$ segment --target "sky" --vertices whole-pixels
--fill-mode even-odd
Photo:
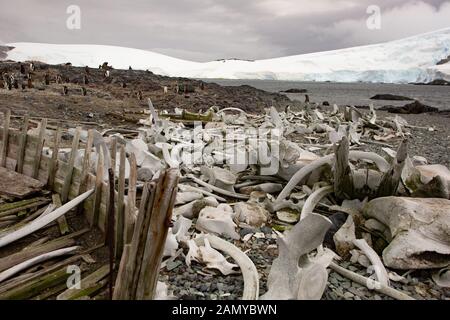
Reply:
[[[148,50],[188,60],[199,61],[208,61],[225,58],[261,59],[315,52],[378,43],[450,27],[450,0],[417,1],[413,0],[127,0],[0,0],[0,43],[23,42],[34,42],[68,44],[93,44],[114,45]],[[374,5],[379,9],[380,15],[371,9]],[[73,6],[79,9],[79,14],[72,10]]]

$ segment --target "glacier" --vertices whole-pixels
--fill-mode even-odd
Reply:
[[[437,65],[438,62],[450,56],[450,27],[428,33],[383,43],[330,51],[251,61],[243,60],[221,60],[209,62],[195,62],[175,58],[149,51],[115,46],[93,45],[26,43],[22,42],[6,44],[14,49],[6,52],[6,59],[17,61],[33,60],[53,64],[58,64],[70,62],[75,66],[87,66],[95,68],[105,62],[117,69],[126,69],[130,66],[134,69],[151,71],[158,74],[179,77],[229,79],[249,79],[303,81],[361,82],[398,83],[427,82],[437,79],[444,79],[450,82],[450,63]]]

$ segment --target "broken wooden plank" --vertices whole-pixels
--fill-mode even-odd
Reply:
[[[61,235],[63,235],[69,232],[69,229],[66,217],[64,215],[57,219],[57,221]],[[56,193],[52,195],[53,204],[55,208],[56,209],[62,206],[62,204],[61,199],[59,194]]]
[[[172,211],[175,201],[179,176],[179,171],[176,169],[171,169],[162,173],[157,186],[156,193],[153,205],[152,212],[145,249],[142,261],[143,268],[141,268],[136,294],[136,299],[150,300],[154,299],[159,273],[160,265],[162,261],[164,248],[165,243],[172,215]]]
[[[14,292],[19,292],[28,291],[23,289],[28,287],[43,277],[58,270],[63,267],[67,271],[66,266],[75,264],[84,255],[92,252],[101,248],[104,245],[98,245],[86,250],[75,256],[70,257],[64,260],[46,268],[32,274],[27,274],[20,278],[18,277],[5,282],[0,288],[0,301],[4,295],[10,295]],[[81,271],[83,271],[83,265],[80,266]]]
[[[44,118],[41,122],[40,130],[39,133],[38,138],[38,142],[36,145],[34,160],[32,175],[32,177],[36,179],[38,178],[40,163],[42,155],[42,150],[44,145],[45,135],[47,123],[47,119]]]
[[[29,177],[25,175],[0,167],[0,194],[11,196],[17,198],[24,198],[28,196],[41,190],[44,186],[44,184],[37,180]]]
[[[126,252],[121,259],[127,259],[121,262],[118,284],[118,288],[114,294],[115,299],[148,300],[154,298],[164,247],[169,227],[178,186],[178,177],[179,173],[177,169],[170,169],[162,172],[157,182],[152,182],[144,184],[144,190],[139,213],[134,232],[131,244],[126,246]]]
[[[80,185],[79,189],[78,194],[85,192],[87,189],[88,179],[90,164],[90,160],[91,152],[93,144],[93,132],[90,128],[90,130],[88,130],[88,137],[83,158],[82,173],[80,180]],[[84,207],[80,206],[78,212],[80,215]]]
[[[136,203],[137,173],[137,169],[136,158],[134,154],[135,153],[131,153],[129,158],[130,166],[130,173],[128,185],[127,201],[127,205],[125,213],[125,221],[124,236],[125,244],[131,243],[132,238],[133,234],[134,226],[136,219]]]
[[[38,198],[27,199],[19,201],[12,203],[8,203],[1,205],[0,206],[0,217],[15,214],[21,211],[32,208],[41,206],[46,204],[50,202],[50,200],[45,198],[40,197],[36,197]]]
[[[6,166],[6,161],[8,148],[9,136],[9,130],[11,114],[11,111],[8,109],[4,114],[4,118],[3,133],[2,146],[1,153],[0,164],[1,168]]]
[[[124,228],[125,224],[124,209],[125,185],[125,166],[126,158],[125,149],[122,144],[119,149],[120,158],[119,159],[120,163],[119,164],[118,191],[117,203],[117,207],[116,214],[117,212],[116,223],[116,257],[119,261],[122,253],[125,240],[124,235]]]
[[[92,189],[65,204],[61,207],[55,210],[49,214],[41,218],[35,220],[31,222],[27,225],[15,231],[0,237],[0,248],[15,241],[24,237],[40,229],[45,226],[54,221],[71,210],[84,201],[88,197],[93,194],[94,190]]]
[[[334,192],[336,196],[340,199],[354,199],[354,187],[352,174],[349,163],[349,142],[347,137],[343,137],[339,144],[334,146],[335,151],[334,182]]]
[[[25,115],[23,124],[22,129],[20,134],[19,151],[17,159],[17,172],[22,174],[23,170],[23,166],[25,153],[25,149],[26,145],[28,128],[29,122],[29,116]]]
[[[95,191],[93,209],[92,220],[90,224],[91,226],[92,227],[99,224],[100,204],[101,204],[102,194],[102,188],[104,172],[104,159],[103,152],[100,148],[98,155],[96,173],[95,187]]]
[[[81,126],[76,129],[75,135],[73,139],[71,151],[65,178],[64,179],[63,188],[61,194],[61,200],[63,204],[67,201],[70,187],[71,185],[73,172],[74,170],[74,165],[76,157],[78,150],[81,132]]]
[[[87,276],[82,279],[79,289],[74,288],[70,288],[66,290],[57,296],[57,300],[74,300],[84,296],[88,296],[95,293],[103,287],[107,283],[105,282],[101,283],[101,287],[99,284],[109,273],[109,267],[107,263],[101,267]]]

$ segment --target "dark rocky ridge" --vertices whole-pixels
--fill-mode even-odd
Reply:
[[[390,94],[378,94],[370,98],[372,100],[378,100],[395,101],[413,101],[414,99],[408,97]]]
[[[105,71],[97,68],[90,68],[74,67],[70,65],[51,65],[35,62],[35,72],[30,72],[33,80],[33,88],[17,89],[10,90],[0,89],[0,111],[10,108],[16,113],[23,114],[28,112],[33,116],[61,118],[77,121],[88,121],[86,114],[94,113],[93,121],[109,123],[113,125],[123,123],[123,119],[113,119],[110,115],[114,113],[121,113],[125,109],[137,112],[148,109],[147,98],[151,98],[156,109],[171,111],[175,108],[182,108],[193,112],[204,111],[213,106],[218,106],[222,108],[232,107],[239,108],[251,113],[260,113],[265,108],[273,105],[281,110],[288,105],[295,104],[286,95],[264,91],[246,85],[238,86],[224,86],[193,79],[168,77],[157,75],[149,71],[127,70],[121,70],[111,69],[109,77],[105,77]],[[0,61],[0,80],[3,73],[20,75],[20,63],[8,61]],[[49,85],[44,85],[46,73],[50,81]],[[62,95],[64,85],[68,90],[68,95]],[[29,63],[24,63],[27,74],[29,71]],[[55,83],[58,76],[62,78],[62,83]],[[86,90],[86,96],[82,95],[83,86]],[[168,87],[168,93],[164,94],[164,87]],[[180,90],[176,92],[177,85]]]

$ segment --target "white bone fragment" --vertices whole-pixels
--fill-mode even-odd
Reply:
[[[225,253],[235,260],[236,264],[240,267],[243,277],[244,281],[243,300],[258,300],[259,294],[259,277],[258,272],[254,264],[250,258],[238,248],[233,244],[218,237],[211,235],[204,235],[197,238],[196,241],[200,242],[204,239],[208,239],[209,242],[212,247]]]
[[[205,207],[208,206],[213,207],[217,207],[219,204],[215,198],[211,197],[206,197],[206,198],[199,200],[195,200],[193,201],[178,207],[174,208],[173,212],[173,216],[182,216],[186,218],[191,219],[197,217],[199,212]]]
[[[357,239],[353,240],[353,244],[359,248],[366,256],[371,262],[375,272],[377,279],[382,285],[389,286],[389,277],[387,272],[380,258],[377,254],[367,243],[364,239]]]
[[[176,196],[176,198],[175,205],[179,205],[194,201],[195,200],[199,200],[203,198],[202,194],[198,192],[189,191],[187,192],[178,192]]]
[[[200,211],[199,216],[196,223],[196,228],[201,231],[208,233],[214,233],[220,235],[225,235],[235,240],[241,239],[239,235],[236,231],[236,225],[233,221],[232,214],[229,212],[216,208],[207,206]]]
[[[317,253],[316,258],[309,258],[308,254],[321,245],[327,231],[332,224],[330,220],[322,216],[315,214],[311,214],[298,223],[282,238],[278,238],[279,256],[274,261],[267,281],[268,289],[267,293],[260,298],[266,300],[306,299],[309,300],[317,300],[321,298],[326,287],[328,276],[326,269],[335,255],[327,249]]]
[[[330,264],[330,268],[334,271],[347,278],[361,285],[368,287],[371,289],[384,294],[395,299],[400,300],[416,300],[408,295],[391,287],[382,285],[382,284],[374,280],[367,278],[356,273],[341,267],[333,262]]]
[[[175,237],[178,242],[187,242],[188,238],[187,234],[189,230],[192,225],[192,220],[186,218],[182,216],[179,216],[177,221],[174,224],[172,231],[174,233]]]
[[[179,245],[175,235],[172,228],[169,228],[165,244],[163,254],[164,257],[170,256],[171,257],[175,255],[178,249]]]
[[[331,164],[334,159],[335,155],[331,154],[321,158],[307,165],[301,169],[290,179],[288,183],[279,195],[277,201],[287,198],[293,189],[309,174],[315,170],[327,164]],[[367,159],[375,162],[375,163],[382,172],[386,172],[390,167],[386,160],[380,156],[374,153],[358,151],[349,151],[349,158],[354,160],[363,159]]]
[[[264,184],[254,185],[255,186],[241,187],[239,191],[244,194],[250,194],[255,191],[260,191],[268,193],[275,193],[281,191],[283,187],[282,186],[281,184],[271,183],[262,183]]]
[[[243,222],[248,225],[252,227],[260,227],[264,226],[267,222],[269,217],[269,212],[260,205],[255,203],[250,203],[238,202],[234,207],[236,214],[235,219],[238,221]]]
[[[323,198],[329,194],[330,194],[335,191],[334,190],[333,186],[326,186],[315,191],[311,194],[305,202],[303,206],[300,218],[300,220],[304,219],[307,216],[313,212],[316,206],[322,199]]]
[[[346,257],[349,253],[354,247],[353,241],[356,240],[355,233],[355,225],[352,216],[348,215],[346,222],[341,227],[333,236],[333,241],[334,241],[337,253],[342,257]]]

